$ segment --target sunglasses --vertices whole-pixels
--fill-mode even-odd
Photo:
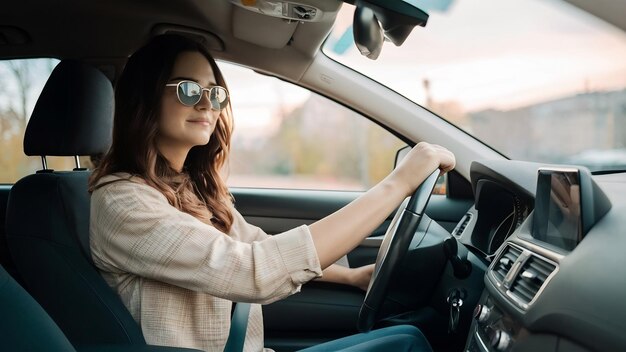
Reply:
[[[199,103],[202,98],[204,91],[207,91],[212,110],[221,110],[227,107],[229,99],[228,92],[224,87],[218,86],[214,86],[210,88],[205,88],[193,81],[184,80],[177,83],[166,84],[167,87],[177,87],[177,97],[180,103],[186,106],[194,106]]]

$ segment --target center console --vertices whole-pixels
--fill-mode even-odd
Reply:
[[[527,344],[536,337],[524,324],[527,313],[540,298],[542,293],[559,272],[560,262],[577,247],[593,224],[609,210],[610,204],[606,197],[592,180],[588,170],[581,168],[552,168],[538,170],[534,211],[507,241],[501,247],[495,256],[485,276],[485,290],[474,311],[474,320],[471,326],[465,350],[473,352],[523,350],[533,350],[533,347],[519,348],[521,344]],[[543,350],[556,351],[575,348],[573,344],[554,342],[553,346]],[[554,341],[560,341],[558,336],[547,336]]]
[[[477,305],[474,311],[474,317],[475,321],[472,329],[473,333],[469,340],[470,343],[466,346],[466,350],[470,352],[497,351],[508,351],[513,345],[525,332],[523,326],[515,321],[517,320],[501,309],[488,294],[481,299],[481,303]]]

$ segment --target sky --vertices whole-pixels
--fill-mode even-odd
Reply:
[[[455,101],[471,112],[488,108],[509,109],[586,91],[620,89],[626,87],[626,36],[624,32],[559,0],[455,0],[445,9],[432,9],[426,28],[416,27],[402,47],[397,48],[387,41],[378,59],[373,61],[361,56],[354,46],[341,54],[325,51],[332,57],[367,74],[418,103],[425,103],[426,97],[422,81],[429,79],[432,98],[437,101]],[[330,47],[347,30],[351,30],[352,13],[345,5],[329,41]],[[418,4],[420,0],[411,1]]]

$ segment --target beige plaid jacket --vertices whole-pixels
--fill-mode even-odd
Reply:
[[[171,206],[159,191],[139,181],[121,181],[108,184],[94,191],[91,198],[90,245],[94,262],[109,285],[116,290],[134,318],[140,325],[147,342],[154,345],[188,347],[211,351],[223,351],[230,327],[231,301],[258,303],[252,304],[244,351],[263,351],[263,323],[261,306],[299,292],[302,284],[322,274],[321,269],[308,226],[303,226],[270,237],[260,229],[247,223],[233,207],[234,224],[228,235]],[[115,174],[101,179],[100,183],[122,178],[130,178],[129,174]]]

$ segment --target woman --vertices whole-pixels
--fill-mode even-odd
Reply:
[[[232,302],[270,303],[298,292],[302,284],[323,275],[328,280],[366,287],[372,272],[372,266],[357,269],[345,269],[332,264],[355,247],[370,233],[437,167],[445,172],[454,167],[454,156],[444,148],[423,143],[417,145],[394,172],[365,194],[341,210],[315,223],[272,236],[247,223],[234,207],[220,172],[228,157],[232,125],[232,115],[225,82],[217,66],[205,48],[190,39],[173,35],[163,35],[153,39],[130,58],[117,84],[113,144],[90,179],[92,195],[90,232],[92,256],[105,279],[117,291],[135,319],[140,325],[149,344],[200,348],[206,350],[222,350],[228,335]],[[260,305],[254,304],[251,309],[244,351],[257,351],[263,349],[263,329]],[[413,335],[403,339],[414,346],[425,341],[417,329],[406,328],[400,333]],[[332,347],[321,347],[326,350],[342,348],[351,344],[349,338]],[[388,331],[385,338],[401,332]],[[359,335],[362,343],[370,338]]]

